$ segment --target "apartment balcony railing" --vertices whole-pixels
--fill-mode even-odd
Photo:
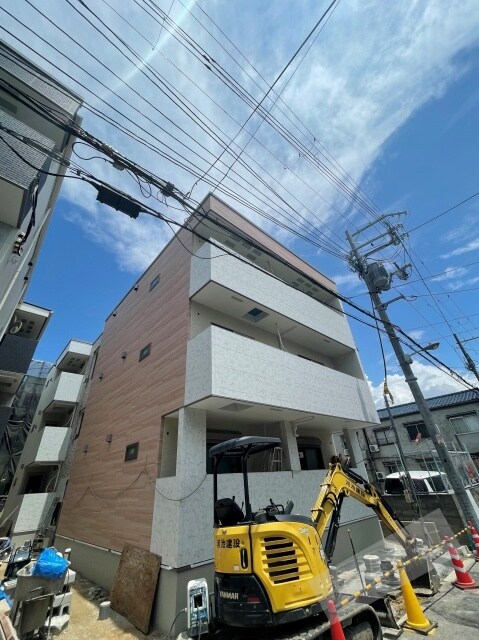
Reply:
[[[79,374],[64,372],[60,372],[58,376],[46,386],[43,392],[41,401],[44,408],[48,410],[55,405],[61,406],[72,405],[77,402],[83,378],[83,376]]]
[[[26,456],[25,460],[25,464],[54,464],[63,462],[67,454],[71,430],[67,427],[45,426],[39,435],[38,448],[33,449],[30,455]]]
[[[30,364],[38,342],[37,340],[18,335],[7,334],[3,338],[0,344],[0,370],[4,372],[11,372],[19,374],[25,374],[28,370]]]
[[[297,326],[291,336],[294,341],[298,339],[304,342],[313,339],[317,346],[321,341],[319,334],[329,339],[328,350],[334,349],[331,341],[337,341],[337,354],[333,351],[329,355],[340,355],[355,347],[347,321],[340,311],[333,309],[313,298],[292,287],[265,271],[225,253],[220,247],[205,243],[197,251],[191,262],[190,287],[190,298],[202,304],[238,318],[243,318],[252,307],[258,307],[265,310],[269,316],[257,325],[276,333],[276,322],[280,317],[288,319]],[[300,337],[303,331],[311,334]]]
[[[26,494],[22,496],[15,526],[15,533],[28,532],[32,532],[45,525],[44,521],[50,509],[55,493],[33,493],[31,494]]]
[[[215,326],[211,326],[189,341],[187,351],[187,369],[185,391],[185,405],[199,403],[208,397],[218,397],[249,405],[266,405],[301,412],[355,421],[359,427],[361,422],[368,423],[377,422],[377,414],[367,384],[364,380],[345,374],[281,350]]]

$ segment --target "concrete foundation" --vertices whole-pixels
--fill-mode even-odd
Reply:
[[[67,548],[71,548],[71,568],[79,573],[86,578],[107,591],[110,591],[119,563],[121,555],[119,552],[102,548],[70,538],[56,535],[54,544],[57,549],[62,552]]]

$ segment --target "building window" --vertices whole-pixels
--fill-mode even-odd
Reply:
[[[391,427],[385,427],[387,428],[374,429],[374,433],[378,446],[390,444],[394,444],[395,442],[394,432]]]
[[[418,442],[422,439],[431,437],[424,422],[417,422],[415,423],[405,424],[404,426],[408,433],[410,441],[416,441]]]
[[[151,343],[149,343],[149,344],[145,346],[140,350],[139,357],[139,361],[141,361],[151,354]]]
[[[454,429],[455,433],[459,435],[468,433],[479,432],[479,419],[475,411],[470,413],[448,417],[449,422],[450,422]]]
[[[149,287],[149,291],[152,291],[157,285],[160,281],[160,274],[157,274],[151,281]]]
[[[125,456],[124,460],[127,461],[133,460],[138,458],[139,442],[138,442],[127,445],[125,452]]]
[[[400,464],[396,462],[384,462],[383,465],[385,469],[387,474],[397,473],[401,471],[402,469]]]

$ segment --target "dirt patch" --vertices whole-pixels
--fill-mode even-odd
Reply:
[[[145,635],[134,627],[131,623],[122,616],[111,610],[109,619],[100,621],[98,615],[100,603],[109,599],[106,593],[77,573],[75,582],[71,587],[72,596],[71,617],[68,627],[60,635],[61,640],[85,640],[85,638],[94,638],[98,640],[115,640],[119,639],[126,640],[130,639],[141,640],[145,639],[152,640],[169,640],[166,634],[153,633]]]

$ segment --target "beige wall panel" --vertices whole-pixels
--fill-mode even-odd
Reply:
[[[64,501],[58,534],[120,551],[127,542],[149,550],[154,495],[160,452],[162,416],[183,405],[186,349],[189,332],[189,282],[190,254],[174,239],[119,304],[106,322],[81,431],[76,443],[75,461]],[[138,459],[124,462],[126,445],[139,442]],[[151,342],[151,354],[139,363],[140,350]],[[184,232],[181,240],[191,247],[191,235]],[[150,283],[159,273],[161,281],[150,291]],[[107,433],[112,435],[111,444],[106,441]]]

